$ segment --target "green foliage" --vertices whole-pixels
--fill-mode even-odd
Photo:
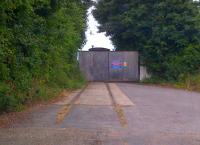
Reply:
[[[156,84],[160,86],[160,85],[163,86],[171,87],[181,89],[185,89],[191,91],[196,91],[200,92],[200,74],[191,75],[189,74],[185,74],[185,75],[180,76],[178,81],[167,81],[160,78],[154,76],[150,78],[143,80],[142,84],[143,83],[148,84]]]
[[[72,88],[80,86],[84,82],[78,68],[76,54],[77,50],[82,44],[84,37],[86,9],[87,1],[84,3],[78,0],[8,0],[6,1],[0,1],[0,81],[0,109],[5,111],[20,110],[24,104],[31,102],[38,99],[45,100],[49,97],[52,97],[56,92],[52,93],[51,89],[58,90],[64,88]]]
[[[9,86],[5,85],[7,84],[1,83],[0,84],[0,91],[1,89],[0,94],[0,105],[1,103],[0,107],[1,111],[2,109],[6,109],[9,110],[9,107],[13,105],[9,104],[12,102],[11,98],[13,98],[9,96]],[[6,97],[5,95],[6,93]]]
[[[182,88],[193,91],[197,91],[200,92],[200,74],[196,74],[198,75],[188,75],[182,76],[179,82],[175,83],[175,86],[178,88]]]
[[[100,31],[105,32],[110,36],[117,50],[136,50],[140,52],[142,63],[146,65],[151,74],[165,80],[178,80],[182,75],[189,74],[197,74],[200,70],[200,31],[200,15],[199,2],[195,2],[192,0],[162,0],[158,1],[150,0],[146,1],[136,0],[114,0],[110,1],[106,0],[102,0],[97,4],[97,8],[93,13],[101,25],[100,27]]]

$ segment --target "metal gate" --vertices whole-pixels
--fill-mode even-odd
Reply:
[[[139,81],[139,56],[138,52],[128,51],[124,52],[120,51],[80,51],[79,54],[79,62],[80,68],[83,73],[88,81],[105,81],[103,82],[110,81]]]

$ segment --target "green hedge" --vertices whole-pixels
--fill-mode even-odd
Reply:
[[[54,96],[63,88],[72,88],[79,87],[83,81],[83,79],[79,71],[76,58],[76,52],[83,42],[84,39],[86,4],[78,0],[10,0],[4,1],[0,1],[0,15],[1,19],[0,24],[0,110],[5,111],[21,110],[24,104],[26,104],[38,99],[45,100]]]

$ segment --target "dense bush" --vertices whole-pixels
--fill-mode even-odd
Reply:
[[[96,7],[94,14],[100,24],[100,31],[105,32],[110,36],[117,50],[136,50],[140,52],[141,56],[141,60],[148,68],[152,75],[167,80],[177,80],[188,74],[198,74],[200,70],[200,15],[199,2],[191,0],[161,0],[157,1],[153,0],[144,1],[138,0],[111,0],[113,1],[105,0],[100,0]]]
[[[84,39],[85,20],[86,6],[84,2],[79,0],[2,0],[0,3],[0,79],[0,109],[7,111],[19,109],[25,104],[40,99],[47,99],[55,94],[57,90],[64,88],[73,88],[79,86],[83,80],[78,69],[76,58],[76,54],[77,50],[81,45]]]

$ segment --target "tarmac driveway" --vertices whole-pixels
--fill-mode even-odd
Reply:
[[[17,122],[8,128],[0,129],[0,145],[200,145],[200,94],[198,93],[172,89],[159,87],[140,85],[128,83],[90,83],[86,88],[72,92],[70,95],[66,95],[62,100],[52,104],[34,108],[32,111],[28,112],[24,119]]]

